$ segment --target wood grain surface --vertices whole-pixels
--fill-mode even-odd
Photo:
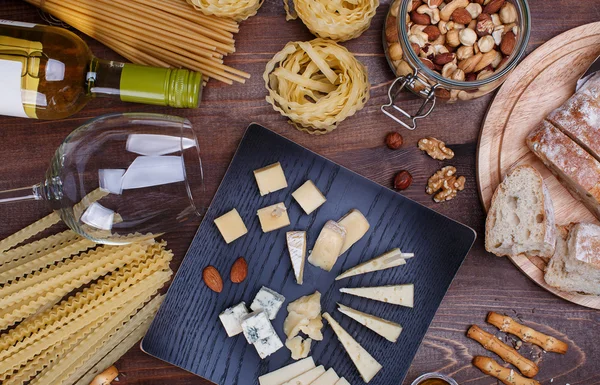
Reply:
[[[251,73],[253,77],[244,85],[227,86],[211,82],[204,92],[202,106],[195,111],[126,104],[112,100],[94,100],[77,116],[58,122],[46,122],[0,117],[0,189],[15,188],[41,181],[53,152],[67,134],[90,118],[109,112],[142,111],[169,113],[188,117],[194,124],[200,138],[206,174],[207,193],[204,201],[208,207],[249,122],[256,121],[324,156],[382,185],[389,186],[394,175],[399,169],[407,169],[414,175],[414,184],[402,194],[472,227],[480,234],[485,220],[476,183],[476,154],[478,135],[492,95],[462,104],[438,106],[429,118],[420,122],[419,129],[413,132],[402,130],[380,113],[379,106],[387,102],[387,88],[394,79],[383,55],[381,32],[389,0],[383,1],[370,29],[359,38],[344,44],[368,67],[372,87],[370,100],[365,109],[346,121],[334,133],[321,137],[313,137],[296,131],[263,100],[266,94],[261,76],[267,61],[290,40],[311,40],[311,35],[300,21],[286,22],[280,0],[266,0],[258,15],[243,23],[237,39],[237,52],[225,61]],[[464,336],[470,324],[478,324],[490,332],[495,329],[484,323],[486,312],[492,310],[517,317],[527,324],[569,342],[570,350],[565,356],[543,352],[527,344],[520,350],[540,364],[539,380],[545,385],[600,385],[598,336],[600,313],[565,301],[543,290],[515,268],[508,259],[494,257],[484,251],[483,240],[479,238],[460,270],[433,321],[404,382],[408,384],[423,372],[439,371],[453,376],[462,385],[492,385],[498,383],[473,368],[470,362],[474,355],[486,354],[482,347]],[[600,1],[530,0],[533,21],[529,52],[560,33],[600,19]],[[136,346],[116,364],[121,372],[119,385],[201,385],[207,383],[196,376],[144,354]],[[427,178],[442,166],[453,163],[467,179],[466,188],[454,201],[436,205],[424,191]],[[47,212],[43,202],[26,202],[0,207],[0,237],[4,237],[33,222]],[[444,139],[457,154],[451,162],[439,162],[422,155],[416,145],[419,138],[430,135]],[[1,0],[0,18],[42,22],[36,9],[19,0]],[[198,220],[165,237],[176,256],[173,267],[177,268],[198,227]],[[404,148],[393,152],[382,145],[385,134],[393,129],[401,130],[405,140]],[[97,57],[120,59],[111,50],[86,38]],[[421,102],[409,94],[404,94],[406,108],[417,108]]]
[[[528,148],[525,142],[527,136],[547,114],[562,104],[573,94],[577,81],[590,65],[600,54],[600,21],[575,28],[557,36],[540,47],[527,57],[508,78],[497,94],[489,109],[482,128],[479,145],[477,161],[478,188],[485,208],[489,209],[493,192],[509,170],[518,165],[527,164],[534,166],[543,176],[554,204],[557,224],[564,225],[573,222],[598,222],[591,212],[573,196]],[[565,299],[584,306],[600,309],[600,297],[563,292],[546,284],[543,277],[545,262],[539,258],[521,255],[510,258],[520,270],[540,286]]]

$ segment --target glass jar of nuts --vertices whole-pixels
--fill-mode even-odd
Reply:
[[[383,37],[386,56],[391,67],[397,77],[389,89],[389,103],[381,107],[384,113],[409,129],[416,129],[417,120],[429,115],[439,100],[450,103],[475,99],[491,92],[500,86],[524,55],[530,37],[530,11],[526,0],[394,0],[387,15]],[[419,111],[413,116],[394,103],[396,96],[405,87],[424,99]],[[400,113],[411,122],[404,122],[394,111]]]

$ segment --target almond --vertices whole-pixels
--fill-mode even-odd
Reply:
[[[205,283],[209,288],[215,292],[220,293],[223,289],[223,281],[218,271],[215,267],[211,266],[207,266],[203,271],[203,279]]]
[[[421,25],[429,25],[431,24],[429,15],[425,14],[420,14],[416,11],[412,11],[410,14],[411,21],[416,24]]]
[[[231,281],[234,283],[239,283],[243,282],[246,278],[248,273],[248,266],[246,261],[242,256],[236,260],[232,266],[230,274]]]
[[[472,17],[470,13],[464,8],[458,8],[452,13],[451,18],[455,23],[467,25],[472,21]]]
[[[503,37],[500,45],[500,49],[503,54],[508,56],[511,55],[515,48],[516,44],[516,36],[512,31],[508,31]]]
[[[434,57],[433,62],[438,65],[442,66],[455,60],[455,53],[440,53]]]
[[[505,0],[492,0],[484,6],[483,12],[490,15],[496,13],[501,9],[505,2]]]
[[[437,39],[441,34],[441,33],[438,27],[434,25],[430,25],[423,29],[423,32],[427,34],[428,35],[428,39],[429,41],[433,41]]]
[[[413,0],[412,3],[412,7],[409,12],[416,11],[417,8],[423,4],[424,3],[420,0]]]

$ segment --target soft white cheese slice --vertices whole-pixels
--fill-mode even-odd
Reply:
[[[342,226],[346,229],[346,235],[344,243],[340,254],[344,253],[353,245],[363,237],[369,229],[370,225],[368,221],[362,213],[358,209],[353,209],[338,221],[338,224]]]
[[[259,385],[281,385],[286,382],[316,367],[312,357],[308,357],[306,358],[266,374],[259,377]]]
[[[323,365],[321,365],[304,373],[288,381],[283,385],[309,385],[313,382],[325,372]]]
[[[306,231],[291,231],[286,233],[286,237],[288,249],[296,281],[300,286],[303,282],[303,275],[305,263],[306,253]]]
[[[335,384],[339,379],[339,377],[333,368],[330,368],[323,374],[312,383],[311,385],[335,385]]]
[[[337,385],[352,385],[343,377],[342,377],[334,384]]]
[[[402,330],[402,326],[398,324],[367,313],[362,312],[338,303],[338,310],[342,313],[353,319],[381,336],[392,342],[396,342]]]
[[[403,253],[397,248],[387,252],[382,255],[367,261],[352,268],[339,275],[336,280],[342,279],[371,272],[388,269],[406,264],[406,258],[412,257],[413,253]]]
[[[346,229],[334,221],[330,221],[325,224],[318,237],[314,247],[308,259],[311,264],[324,270],[329,271],[332,269],[341,253],[342,248],[346,237]]]
[[[382,369],[382,365],[377,362],[369,353],[327,313],[323,313],[323,317],[327,320],[353,362],[364,381],[367,383]]]
[[[412,308],[414,305],[414,284],[405,284],[403,285],[397,285],[374,287],[350,288],[341,288],[340,292],[374,300],[382,302],[394,304]]]

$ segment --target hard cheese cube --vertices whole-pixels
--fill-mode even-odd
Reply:
[[[314,184],[311,180],[308,180],[300,187],[295,191],[292,194],[293,197],[307,214],[310,214],[324,203],[326,202],[326,198]]]
[[[250,307],[252,311],[257,311],[262,310],[266,313],[270,320],[275,319],[278,312],[281,307],[285,301],[285,297],[282,295],[268,288],[263,286],[257,294],[252,303]]]
[[[276,191],[286,188],[288,185],[282,168],[279,162],[273,164],[260,169],[254,171],[254,175],[259,189],[260,195],[263,196]]]
[[[248,311],[246,307],[245,302],[242,302],[237,305],[233,307],[227,309],[220,314],[219,318],[225,329],[228,336],[231,337],[242,333],[242,328],[241,323],[244,317],[248,315]]]
[[[315,266],[319,267],[327,271],[330,271],[336,262],[340,254],[345,241],[346,233],[346,229],[337,223],[337,222],[329,220],[325,225],[321,231],[310,256],[309,256],[308,261]]]
[[[215,219],[214,222],[224,239],[228,244],[239,238],[247,233],[247,229],[242,219],[236,209],[234,209],[218,218]]]
[[[258,341],[269,337],[272,335],[277,335],[267,315],[267,313],[261,310],[262,311],[256,311],[244,317],[241,324],[244,335],[249,343],[253,344]]]
[[[279,229],[286,226],[290,225],[290,221],[284,203],[277,203],[277,204],[260,209],[257,213],[263,232],[265,233]]]
[[[277,351],[283,347],[283,343],[276,333],[264,339],[262,339],[253,344],[261,359],[263,359],[269,356]]]

